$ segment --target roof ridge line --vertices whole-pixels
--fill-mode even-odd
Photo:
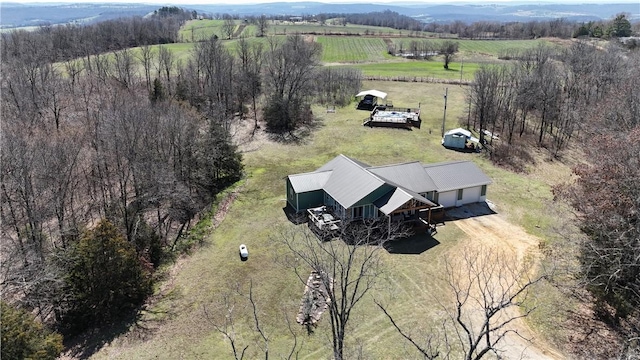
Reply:
[[[371,166],[365,169],[375,169],[379,168],[396,166],[409,164],[418,163],[422,163],[418,160],[413,160],[415,161],[411,161],[393,164],[385,165]]]
[[[376,179],[380,181],[385,184],[388,184],[386,180],[369,171],[368,168],[363,167],[349,157],[343,154],[339,154],[344,157],[353,164],[364,171],[371,176]]]

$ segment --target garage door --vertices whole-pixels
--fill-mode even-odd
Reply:
[[[446,208],[448,207],[452,207],[456,206],[456,202],[457,190],[453,190],[455,191],[442,192],[444,193],[438,193],[438,203],[442,205],[442,206]]]
[[[480,201],[480,197],[481,189],[480,187],[475,187],[471,188],[467,188],[463,190],[463,197],[461,202],[458,202],[458,206],[471,203],[475,203],[479,201]]]

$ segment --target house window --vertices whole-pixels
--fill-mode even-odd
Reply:
[[[479,195],[483,196],[486,196],[487,185],[482,185],[481,190],[481,194]]]
[[[457,200],[462,200],[463,196],[463,189],[459,189],[457,195]]]
[[[433,201],[436,203],[439,203],[439,193],[435,192],[437,193],[434,193],[433,197]]]
[[[353,208],[353,218],[362,218],[363,214],[363,207],[357,207]]]

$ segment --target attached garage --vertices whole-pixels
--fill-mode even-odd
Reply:
[[[451,207],[455,207],[456,203],[457,191],[453,190],[454,191],[450,191],[439,193],[438,194],[436,200],[436,202],[446,208]]]
[[[445,208],[461,206],[467,204],[485,201],[487,186],[491,181],[472,161],[460,161],[425,165],[425,170],[434,182],[437,188],[437,196],[436,201]]]

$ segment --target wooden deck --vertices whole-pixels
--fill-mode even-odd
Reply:
[[[421,123],[420,114],[420,108],[404,108],[384,106],[377,106],[371,113],[369,117],[363,123],[364,126],[368,126],[405,128],[409,129],[413,127],[420,128]]]
[[[322,230],[338,230],[341,220],[337,218],[332,214],[328,210],[324,205],[320,207],[307,209],[308,216],[309,220],[317,229]]]

